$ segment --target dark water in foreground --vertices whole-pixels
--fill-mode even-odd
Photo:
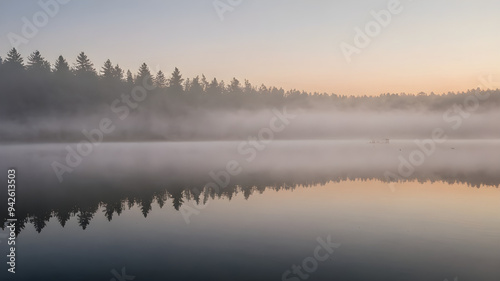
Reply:
[[[398,170],[398,166],[419,148],[412,142],[394,141],[389,144],[369,144],[365,142],[319,141],[275,141],[253,155],[238,152],[238,142],[188,143],[108,143],[96,148],[59,181],[51,166],[54,161],[65,163],[65,144],[25,145],[7,145],[0,148],[0,168],[5,177],[8,166],[17,168],[16,213],[19,225],[16,246],[16,275],[7,273],[5,229],[0,235],[1,263],[0,280],[390,280],[496,280],[500,278],[500,141],[448,141],[424,157],[423,162]],[[230,160],[238,172],[230,175],[227,166]],[[6,205],[2,202],[1,219],[6,220]],[[218,182],[215,189],[202,188]],[[6,203],[6,192],[2,192],[0,199]]]

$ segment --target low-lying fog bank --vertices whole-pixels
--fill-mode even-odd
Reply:
[[[145,111],[132,112],[126,115],[108,110],[103,113],[83,116],[62,118],[57,117],[29,118],[0,122],[0,141],[9,142],[62,142],[66,141],[77,142],[84,140],[95,141],[130,141],[153,140],[178,141],[222,140],[243,140],[253,137],[280,139],[364,139],[368,140],[430,138],[436,129],[441,130],[451,139],[491,139],[500,138],[500,129],[497,124],[500,119],[500,111],[496,110],[474,112],[465,110],[465,108],[451,108],[445,112],[427,111],[363,111],[359,110],[331,111],[312,109],[289,108],[288,107],[258,110],[239,110],[235,111],[223,110],[213,111],[198,109],[176,117],[150,115]]]

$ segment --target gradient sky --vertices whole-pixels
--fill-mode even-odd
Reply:
[[[60,11],[27,43],[18,48],[24,57],[37,49],[52,63],[60,53],[72,64],[80,51],[85,51],[99,70],[107,58],[136,74],[141,63],[146,62],[154,72],[160,69],[169,74],[177,66],[186,78],[204,74],[210,79],[214,77],[228,81],[234,76],[241,81],[246,78],[255,85],[265,84],[284,88],[352,95],[375,95],[387,92],[417,93],[421,91],[438,93],[470,89],[479,86],[479,75],[500,74],[500,0],[459,1],[455,0],[401,0],[402,12],[393,16],[391,22],[358,54],[353,55],[351,63],[347,62],[340,48],[342,42],[353,44],[356,27],[362,28],[373,19],[371,12],[386,9],[389,0],[326,1],[314,0],[245,0],[232,11],[224,13],[224,20],[220,19],[213,5],[213,0],[131,1],[73,0],[60,7]],[[7,36],[11,32],[22,35],[23,16],[32,21],[33,15],[42,10],[37,1],[2,0],[0,4],[0,56],[4,57],[12,46]]]

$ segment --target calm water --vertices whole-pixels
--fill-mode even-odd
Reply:
[[[68,144],[4,145],[0,148],[0,167],[5,175],[7,167],[17,167],[18,186],[16,215],[21,227],[17,229],[16,275],[7,273],[6,254],[1,256],[0,280],[133,280],[175,280],[454,280],[500,280],[500,141],[459,141],[449,140],[426,154],[412,141],[393,141],[389,144],[370,144],[365,141],[275,141],[253,152],[246,146],[238,152],[239,142],[167,143],[109,143],[98,146],[59,181],[51,165],[55,161],[65,165]],[[0,249],[6,253],[5,229],[0,235]],[[6,219],[6,205],[2,202],[1,221]],[[6,192],[1,192],[0,200],[6,203]]]

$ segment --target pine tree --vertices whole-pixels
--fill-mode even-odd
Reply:
[[[184,83],[184,91],[187,92],[190,90],[191,83],[189,78],[187,78]]]
[[[221,80],[218,85],[219,86],[218,89],[218,94],[225,94],[227,91],[224,80]]]
[[[228,87],[228,91],[234,94],[238,94],[241,93],[240,81],[235,78],[233,78],[229,86]]]
[[[199,76],[196,76],[191,82],[189,92],[194,95],[198,95],[202,94],[203,90],[203,87],[201,83],[200,82]]]
[[[109,82],[114,80],[114,68],[110,60],[108,58],[104,64],[104,65],[101,70],[101,77],[104,81],[108,81]]]
[[[75,67],[76,74],[79,75],[90,76],[94,76],[95,74],[95,70],[93,67],[93,65],[84,52],[82,52],[78,55]]]
[[[206,91],[208,95],[213,96],[217,95],[219,91],[219,84],[216,78],[214,78],[210,84],[208,86]]]
[[[182,83],[184,80],[177,67],[174,70],[173,74],[172,72],[172,76],[169,80],[169,87],[173,92],[177,93],[181,93],[183,89]]]
[[[54,65],[54,73],[64,75],[70,74],[71,71],[69,65],[63,56],[59,56]]]
[[[253,88],[250,82],[246,79],[244,81],[245,86],[244,89],[244,93],[247,94],[251,94],[253,92]]]
[[[143,63],[140,68],[138,73],[136,77],[136,83],[142,85],[153,85],[152,76],[150,71],[146,63]]]
[[[44,73],[48,74],[50,71],[50,63],[43,58],[38,50],[37,50],[31,54],[28,58],[27,69],[28,71],[35,72],[38,74]]]
[[[209,84],[209,83],[206,78],[204,74],[202,74],[201,82],[203,89],[203,91],[207,91]]]
[[[166,86],[167,82],[166,78],[164,74],[161,70],[159,70],[155,78],[155,83],[156,87],[160,88],[164,88]]]
[[[16,48],[12,48],[8,53],[4,63],[5,67],[6,68],[12,71],[18,71],[24,69],[23,59],[22,59],[21,55],[17,52]]]
[[[126,80],[129,85],[132,85],[134,81],[133,75],[132,74],[130,70],[127,70],[127,72],[126,76],[127,76]]]
[[[123,73],[124,73],[122,69],[120,68],[118,64],[114,67],[113,74],[114,78],[118,81],[122,81],[123,77]]]

